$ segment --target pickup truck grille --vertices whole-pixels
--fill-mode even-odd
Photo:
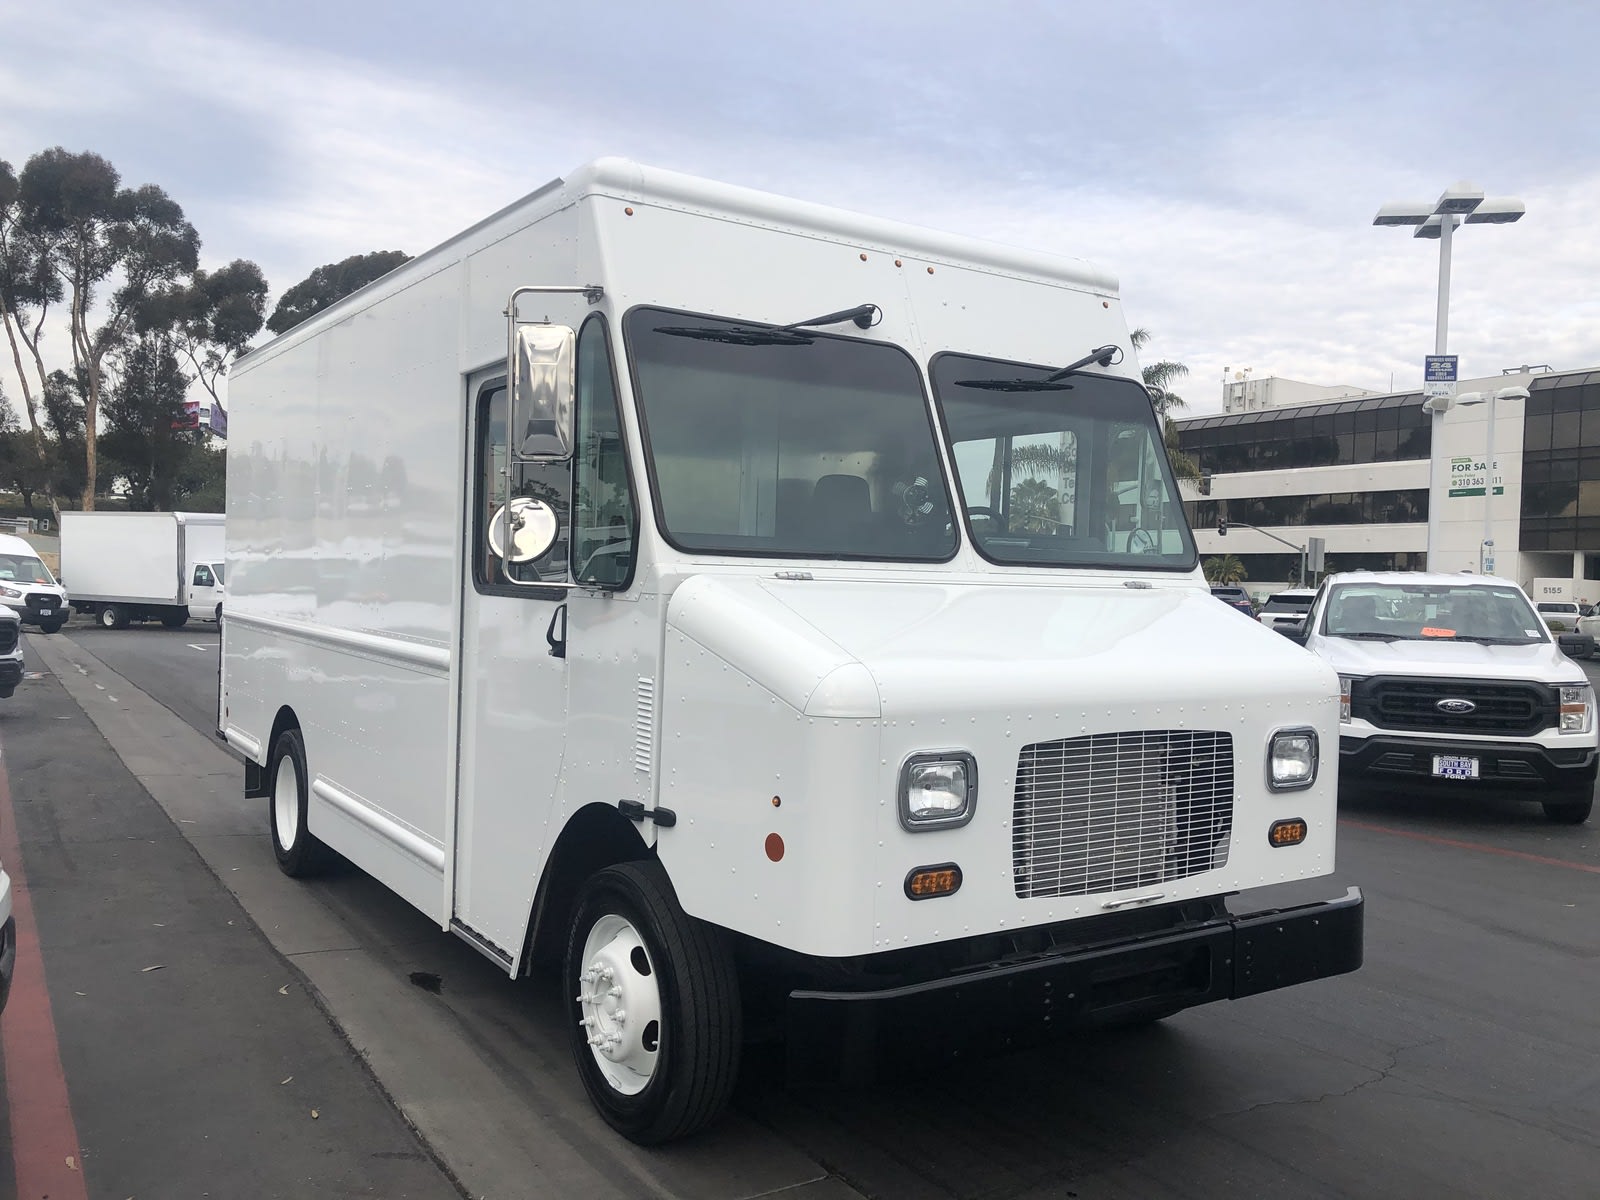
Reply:
[[[1496,735],[1529,735],[1557,725],[1559,700],[1554,688],[1534,683],[1452,679],[1375,677],[1352,684],[1351,715],[1382,729]],[[1469,712],[1441,711],[1440,700],[1465,700],[1473,706]]]
[[[1233,805],[1232,736],[1224,732],[1162,730],[1101,734],[1025,746],[1019,758],[1013,810],[1013,865],[1015,893],[1022,898],[1099,894],[1184,878],[1227,864]]]
[[[0,622],[0,654],[8,654],[15,650],[19,640],[19,633],[20,627],[18,623],[10,621]]]

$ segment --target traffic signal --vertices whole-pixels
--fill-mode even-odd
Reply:
[[[1227,520],[1225,516],[1219,517],[1218,521],[1217,532],[1219,536],[1226,536],[1227,532]]]

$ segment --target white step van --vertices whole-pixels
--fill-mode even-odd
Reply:
[[[279,864],[299,876],[337,850],[516,977],[545,959],[564,975],[576,1064],[596,1108],[627,1138],[659,1143],[704,1126],[727,1101],[746,1034],[786,1037],[792,1068],[937,1063],[969,1045],[1005,1049],[1081,1023],[1132,1023],[1356,969],[1363,953],[1360,891],[1301,907],[1252,912],[1231,895],[1334,870],[1337,678],[1321,661],[1210,598],[1111,276],[1084,263],[1006,248],[607,159],[546,186],[242,358],[231,378],[222,733],[247,758],[246,791],[266,798]]]

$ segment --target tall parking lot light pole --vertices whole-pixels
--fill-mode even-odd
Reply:
[[[1389,202],[1381,207],[1373,221],[1377,226],[1415,226],[1414,238],[1437,238],[1440,243],[1439,275],[1436,312],[1435,355],[1446,355],[1452,236],[1459,223],[1511,223],[1520,219],[1526,212],[1525,204],[1517,198],[1485,199],[1483,192],[1467,182],[1459,182],[1443,192],[1435,204],[1424,202]],[[1427,568],[1436,569],[1440,507],[1434,494],[1441,418],[1444,410],[1425,403],[1424,410],[1430,412],[1429,506],[1427,545]]]

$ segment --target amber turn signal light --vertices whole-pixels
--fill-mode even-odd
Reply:
[[[1269,828],[1269,844],[1274,847],[1290,846],[1301,844],[1307,836],[1308,828],[1304,819],[1295,818],[1276,821]]]
[[[920,900],[952,894],[958,890],[962,881],[962,873],[958,865],[950,863],[915,868],[906,877],[904,888],[906,896],[912,900]]]

